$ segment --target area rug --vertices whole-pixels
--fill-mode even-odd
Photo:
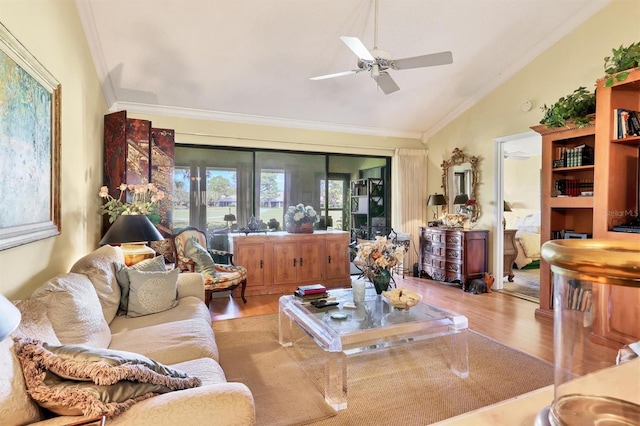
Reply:
[[[504,292],[535,302],[539,302],[540,278],[540,269],[526,269],[518,270],[514,269],[514,282],[503,281],[503,288]]]
[[[213,326],[220,353],[220,361],[229,381],[244,382],[255,395],[257,425],[341,425],[386,424],[421,425],[433,423],[543,387],[553,383],[553,366],[473,332],[469,331],[469,377],[462,379],[449,370],[449,338],[445,336],[392,348],[369,351],[350,356],[348,360],[348,408],[335,413],[324,401],[323,392],[324,374],[323,351],[303,332],[297,326],[293,347],[283,348],[277,343],[277,314],[214,322]]]

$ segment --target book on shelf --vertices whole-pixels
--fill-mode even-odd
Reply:
[[[298,286],[297,291],[304,295],[307,295],[320,293],[324,293],[326,292],[326,288],[324,285],[320,284],[310,284],[312,285],[308,285]]]
[[[636,136],[640,136],[640,112],[636,111],[619,108],[613,110],[613,139],[619,139]]]
[[[587,312],[591,309],[592,299],[592,287],[590,283],[583,283],[579,281],[572,281],[569,284],[567,299],[567,308],[573,310]]]

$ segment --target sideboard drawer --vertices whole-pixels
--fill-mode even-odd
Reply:
[[[420,263],[422,267],[421,276],[425,276],[438,281],[456,282],[465,286],[471,279],[483,277],[484,273],[488,271],[488,230],[470,229],[454,229],[435,227],[420,227],[420,247],[419,252],[421,256]]]

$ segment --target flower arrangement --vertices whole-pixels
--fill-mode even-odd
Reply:
[[[289,206],[285,214],[285,225],[289,233],[290,232],[303,232],[312,233],[314,225],[319,219],[315,209],[311,206],[304,206],[302,203],[295,206]]]
[[[476,200],[474,199],[470,199],[465,202],[465,204],[463,208],[462,206],[461,212],[469,215],[472,216],[474,211],[476,207]]]
[[[161,218],[158,212],[158,203],[165,198],[165,193],[161,191],[152,183],[145,184],[129,185],[123,183],[117,188],[120,192],[118,198],[112,197],[109,193],[108,187],[102,186],[99,192],[99,196],[105,200],[98,212],[109,215],[109,222],[112,223],[121,215],[127,215],[142,214],[148,216],[151,221],[155,224],[159,223]]]
[[[403,259],[405,252],[404,246],[396,245],[384,236],[379,236],[373,241],[364,241],[358,244],[357,249],[357,254],[354,260],[354,264],[363,268],[364,275],[370,279],[375,276],[381,274],[383,270],[389,271],[392,268],[397,265],[398,262]]]

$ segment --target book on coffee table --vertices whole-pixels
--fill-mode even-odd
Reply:
[[[294,296],[303,300],[304,301],[315,300],[325,298],[329,297],[327,292],[304,294],[297,290],[294,292]]]
[[[307,285],[299,286],[296,291],[303,295],[306,295],[322,293],[326,293],[326,288],[324,285],[320,284],[310,284],[312,285]]]

